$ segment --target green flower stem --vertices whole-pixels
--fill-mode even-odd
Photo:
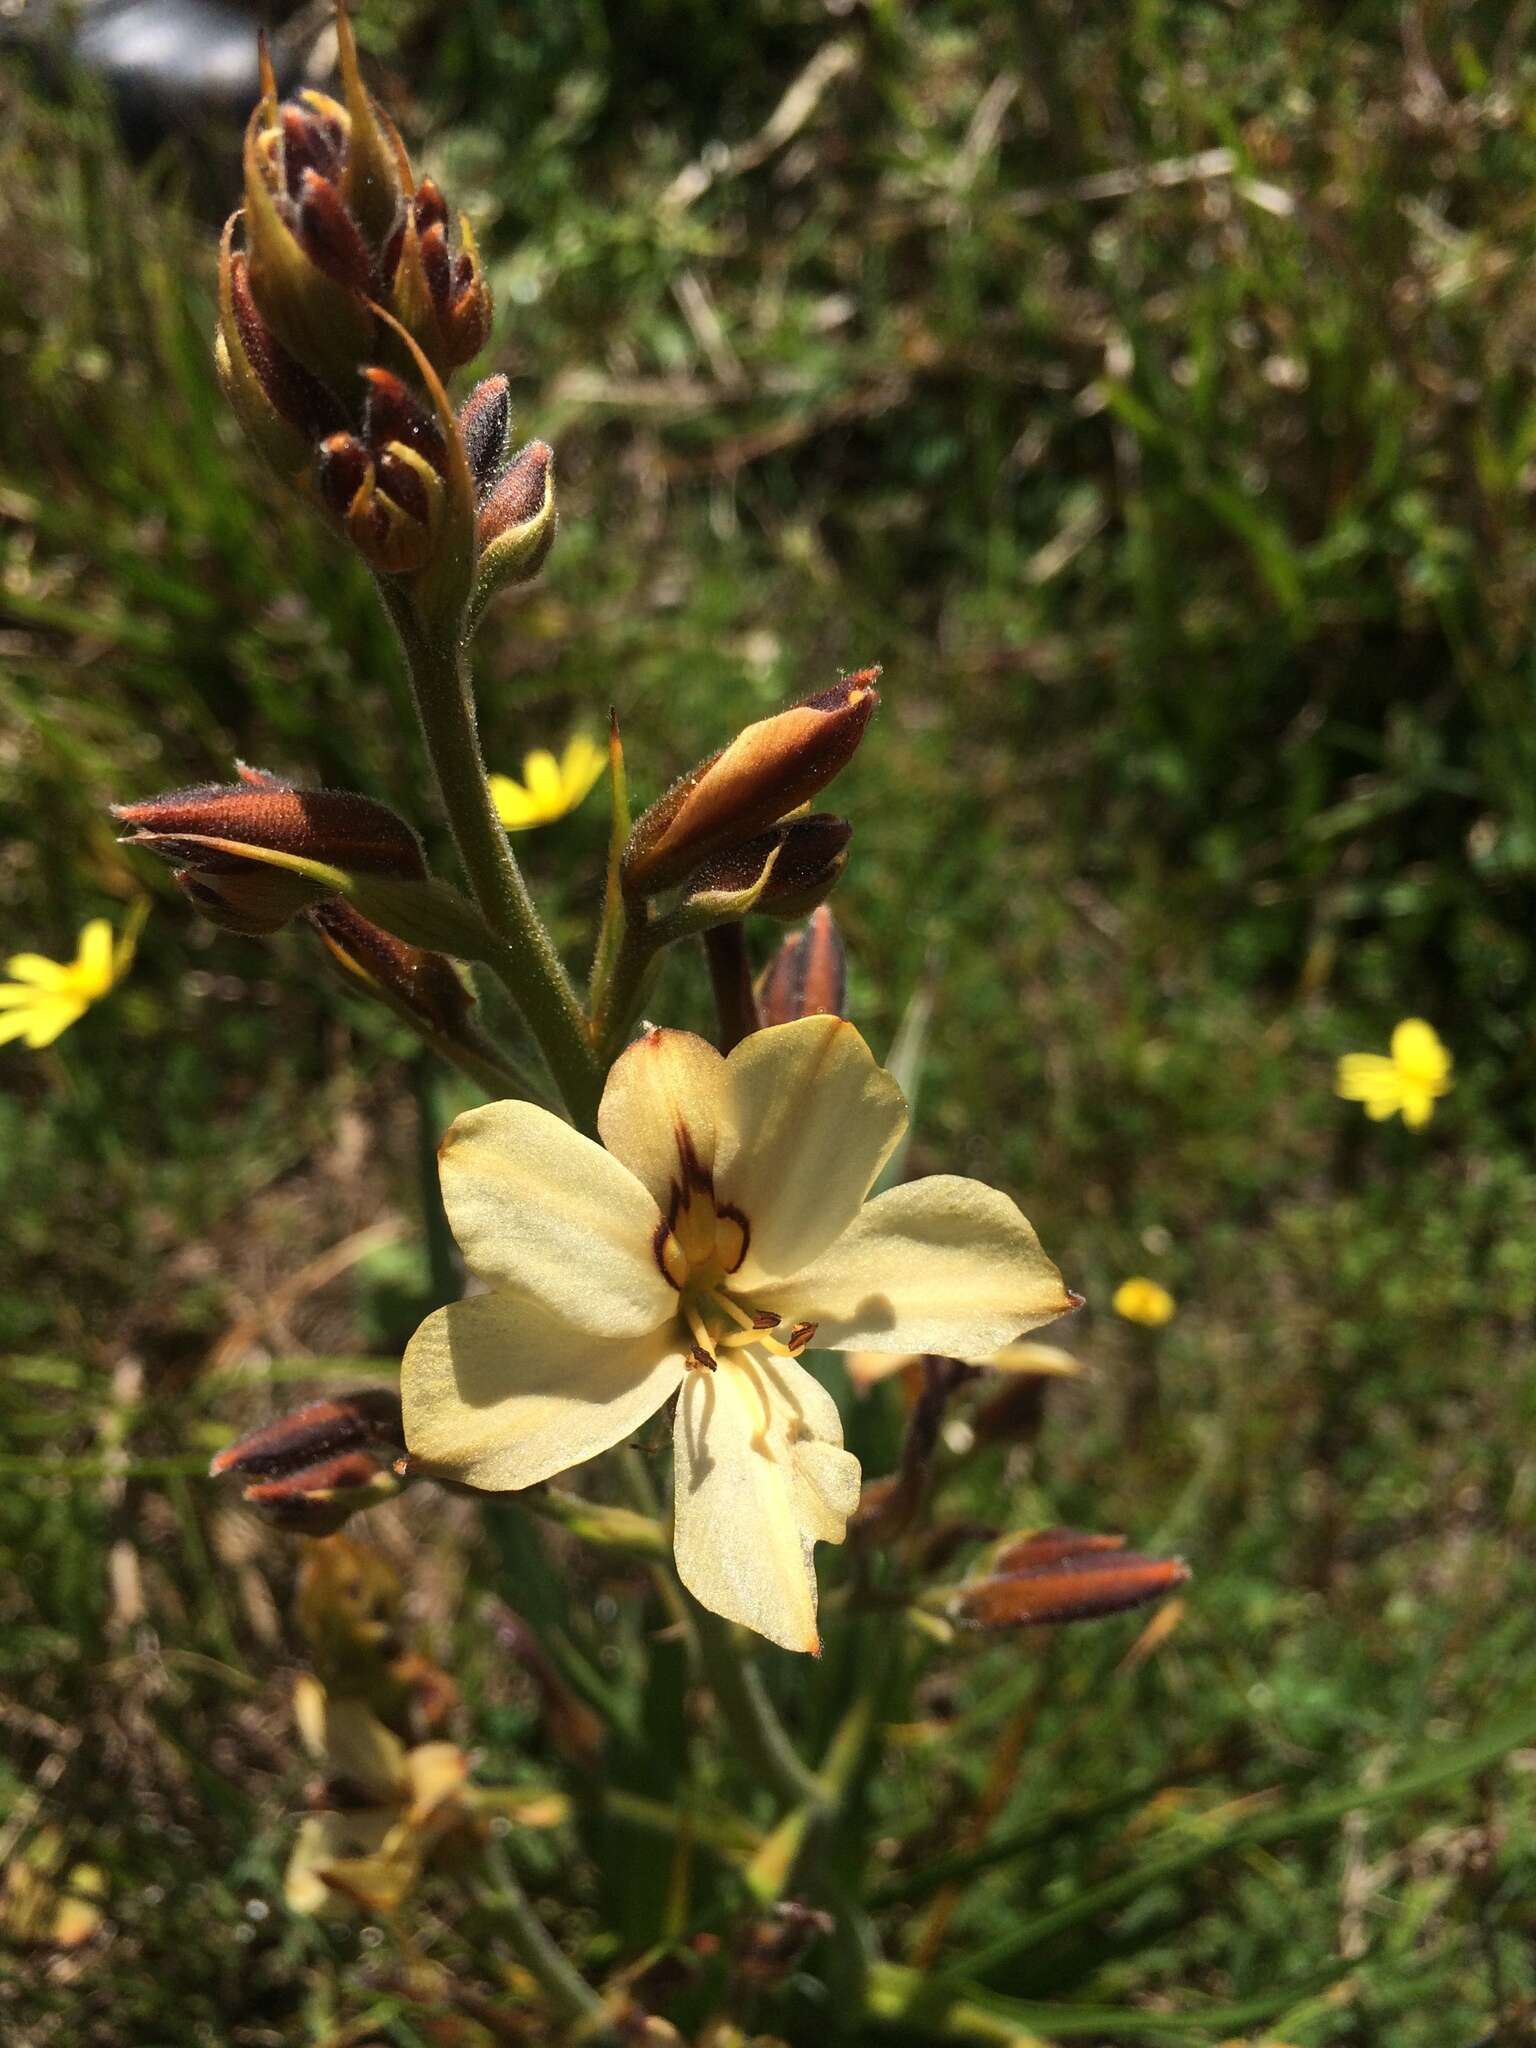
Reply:
[[[492,1887],[481,1895],[481,1904],[502,1921],[518,1957],[542,1988],[552,2008],[566,2021],[583,2023],[583,2031],[591,2039],[603,2025],[607,2014],[604,2003],[557,1946],[537,1916],[502,1846],[493,1840],[486,1848],[485,1859]]]
[[[574,1119],[583,1129],[593,1130],[602,1078],[586,1022],[571,983],[531,899],[492,800],[478,741],[473,701],[461,649],[430,637],[410,602],[398,588],[381,577],[378,585],[402,645],[426,744],[461,860],[480,911],[506,946],[505,959],[492,963],[534,1035]]]
[[[775,1791],[783,1802],[819,1810],[826,1802],[826,1788],[798,1754],[769,1699],[756,1664],[744,1653],[734,1627],[690,1598],[705,1669],[718,1707],[743,1758]]]
[[[742,923],[736,921],[711,928],[703,936],[718,1021],[719,1049],[728,1054],[738,1043],[761,1027]]]

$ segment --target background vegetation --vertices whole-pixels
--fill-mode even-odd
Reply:
[[[838,909],[854,961],[855,1018],[880,1049],[925,975],[936,993],[916,1163],[977,1173],[1014,1191],[1090,1305],[1066,1337],[1094,1370],[966,1470],[972,1512],[1000,1527],[1067,1521],[1182,1550],[1197,1572],[1175,1629],[1140,1657],[1129,1621],[969,1654],[923,1691],[869,1794],[879,1823],[868,1937],[896,1960],[934,1953],[934,1897],[959,1877],[938,1955],[1012,2008],[997,2037],[1446,2047],[1528,2039],[1536,2008],[1534,1417],[1536,721],[1532,716],[1536,78],[1529,7],[1149,0],[1124,8],[755,0],[727,9],[371,0],[360,25],[383,95],[480,228],[522,427],[558,446],[564,527],[543,583],[482,638],[483,722],[495,766],[617,704],[642,792],[784,697],[878,660],[887,707],[839,796],[858,831]],[[276,1900],[303,1768],[288,1732],[294,1544],[261,1530],[200,1478],[210,1449],[347,1359],[388,1359],[450,1281],[424,1227],[422,1160],[462,1095],[328,980],[299,937],[264,946],[213,933],[165,896],[129,985],[46,1054],[0,1053],[1,1785],[7,1851],[49,1822],[106,1878],[105,1931],[77,1955],[0,1952],[0,2027],[21,2043],[436,2042],[409,1998],[410,1969],[473,1933],[421,1914],[408,1932],[296,1920]],[[116,849],[105,804],[255,763],[377,793],[435,831],[396,662],[363,577],[265,484],[218,404],[209,361],[212,225],[233,194],[232,135],[125,160],[89,87],[43,99],[15,68],[0,85],[0,900],[7,943],[67,955],[80,923],[155,881]],[[405,1572],[414,1631],[458,1679],[486,1777],[536,1772],[546,1735],[484,1621],[488,1588],[548,1598],[515,1510],[461,1517],[416,1494],[367,1525]],[[1330,1095],[1332,1061],[1419,1012],[1455,1050],[1458,1086],[1424,1135],[1371,1125]],[[669,1931],[624,1919],[631,1840],[590,1869],[537,1842],[517,1851],[571,1948],[617,1928],[623,1961]],[[573,941],[593,907],[604,827],[597,805],[531,843],[534,877]],[[559,1582],[590,1655],[622,1674],[639,1601],[591,1573]],[[1107,1306],[1116,1279],[1146,1270],[1180,1297],[1155,1374]],[[831,2042],[882,2033],[802,1982],[763,2008],[767,2031]],[[685,1705],[650,1700],[636,1783],[674,1769]],[[849,1410],[869,1470],[890,1459],[899,1397]],[[695,1015],[696,985],[678,977],[667,1018]]]

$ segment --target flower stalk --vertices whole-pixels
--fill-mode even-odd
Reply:
[[[474,708],[461,649],[428,631],[410,599],[388,578],[379,578],[379,588],[401,644],[426,745],[466,876],[481,912],[505,946],[505,956],[491,964],[527,1022],[574,1119],[584,1129],[592,1129],[602,1079],[588,1028],[573,988],[534,905],[496,809],[479,745]]]

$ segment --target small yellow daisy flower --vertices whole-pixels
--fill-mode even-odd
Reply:
[[[1115,1313],[1124,1319],[1148,1328],[1162,1327],[1171,1320],[1176,1310],[1176,1302],[1172,1294],[1158,1282],[1143,1276],[1133,1276],[1121,1282],[1112,1296],[1112,1306]]]
[[[125,975],[131,963],[144,909],[132,913],[121,937],[114,941],[111,924],[105,919],[92,919],[81,930],[76,957],[72,962],[57,962],[35,953],[18,953],[5,962],[9,980],[0,981],[0,1045],[20,1038],[31,1049],[45,1048],[82,1017],[90,1006],[108,994]]]
[[[1409,1018],[1398,1023],[1392,1034],[1389,1056],[1366,1053],[1348,1054],[1338,1060],[1335,1091],[1341,1099],[1360,1102],[1371,1119],[1381,1121],[1399,1113],[1408,1127],[1418,1129],[1430,1121],[1435,1100],[1451,1088],[1452,1057],[1430,1024],[1421,1019]]]
[[[509,832],[525,830],[553,822],[578,807],[600,779],[608,763],[608,753],[586,732],[579,732],[570,738],[559,760],[547,748],[534,749],[524,757],[522,783],[504,775],[492,774],[488,780],[502,824]]]

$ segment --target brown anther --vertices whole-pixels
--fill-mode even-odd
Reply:
[[[802,1322],[792,1327],[787,1342],[791,1354],[797,1356],[810,1346],[815,1336],[818,1326],[815,1322]]]
[[[698,1370],[706,1370],[712,1373],[716,1370],[717,1360],[700,1347],[695,1345],[689,1353],[685,1362],[689,1367]]]
[[[779,1326],[783,1318],[769,1311],[761,1310],[754,1313],[752,1320],[752,1328],[761,1331],[771,1330]]]

